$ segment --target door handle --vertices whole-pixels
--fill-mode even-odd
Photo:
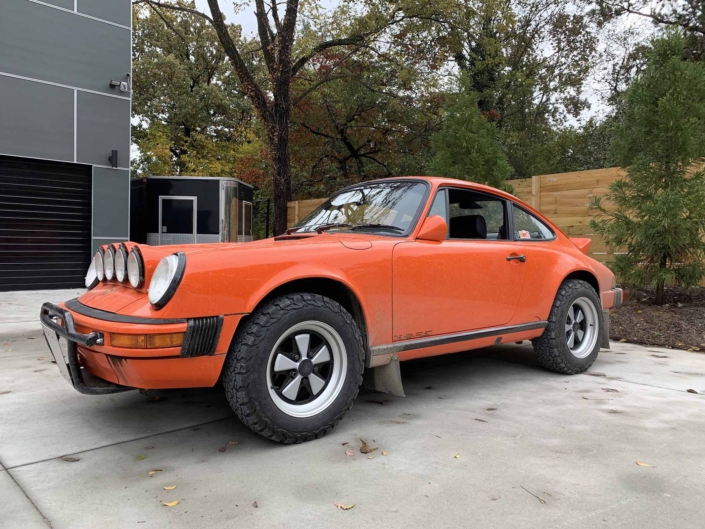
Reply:
[[[506,257],[507,262],[508,261],[517,260],[523,263],[524,261],[525,263],[526,259],[525,255],[510,255]]]

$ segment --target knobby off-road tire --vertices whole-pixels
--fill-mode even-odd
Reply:
[[[293,293],[276,298],[266,303],[249,316],[237,333],[230,348],[224,367],[223,381],[228,401],[240,420],[256,433],[275,441],[287,444],[298,443],[323,437],[334,427],[351,407],[362,383],[365,350],[360,332],[351,315],[338,303],[323,296],[305,293]],[[307,355],[295,356],[302,348],[296,337],[310,333],[310,341],[320,350],[328,343],[331,373],[341,375],[343,379],[335,379],[331,374],[323,389],[319,389],[319,398],[330,395],[318,405],[308,378],[302,378],[301,384],[304,389],[294,393],[293,400],[285,398],[274,383],[276,378],[285,378],[291,383],[300,374],[296,369],[274,372],[279,354],[288,344],[289,350],[279,361],[287,363],[294,359],[304,361]],[[296,395],[307,395],[314,400],[307,405],[297,405]],[[320,369],[309,361],[309,367],[302,368],[302,373],[314,368]],[[309,410],[302,416],[296,416],[300,409]],[[311,360],[316,360],[315,351],[311,351]]]
[[[585,372],[594,362],[597,357],[602,340],[603,324],[600,298],[590,284],[581,280],[568,280],[563,283],[559,289],[553,304],[549,317],[547,327],[542,335],[532,341],[539,363],[546,369],[563,374],[579,374]],[[584,347],[580,348],[577,335],[573,339],[573,351],[569,345],[571,334],[576,331],[566,330],[574,325],[580,310],[583,314],[583,321],[591,319],[591,323],[594,327],[593,332],[590,336],[590,343],[585,343]],[[583,339],[587,340],[587,329],[583,335]],[[594,310],[594,314],[590,309],[590,305]],[[580,327],[579,321],[576,327]]]

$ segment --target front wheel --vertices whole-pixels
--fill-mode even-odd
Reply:
[[[364,349],[360,332],[350,314],[338,303],[326,297],[303,292],[277,297],[256,310],[239,330],[228,354],[223,377],[227,397],[231,406],[240,419],[255,432],[278,442],[297,443],[321,437],[333,428],[351,406],[361,384],[364,365]]]
[[[587,370],[597,358],[602,340],[603,324],[600,300],[591,285],[581,280],[568,280],[562,284],[556,296],[549,318],[549,323],[542,336],[532,341],[539,363],[549,370],[563,374],[579,374]]]

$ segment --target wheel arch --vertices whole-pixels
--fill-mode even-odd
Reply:
[[[306,278],[292,279],[274,288],[258,301],[252,312],[269,301],[277,297],[295,292],[317,294],[331,299],[337,302],[350,313],[359,329],[363,339],[366,361],[369,354],[369,343],[367,322],[363,306],[355,292],[347,285],[341,281],[325,277],[308,277]]]
[[[586,282],[591,285],[597,295],[598,299],[600,299],[600,289],[599,282],[597,278],[593,273],[586,270],[574,270],[565,277],[561,283],[561,285],[569,280],[582,280]],[[560,284],[559,287],[560,290]]]

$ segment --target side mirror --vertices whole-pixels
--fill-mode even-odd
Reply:
[[[445,220],[440,215],[433,215],[425,219],[421,228],[417,236],[417,240],[421,240],[441,242],[447,238],[448,226]]]

